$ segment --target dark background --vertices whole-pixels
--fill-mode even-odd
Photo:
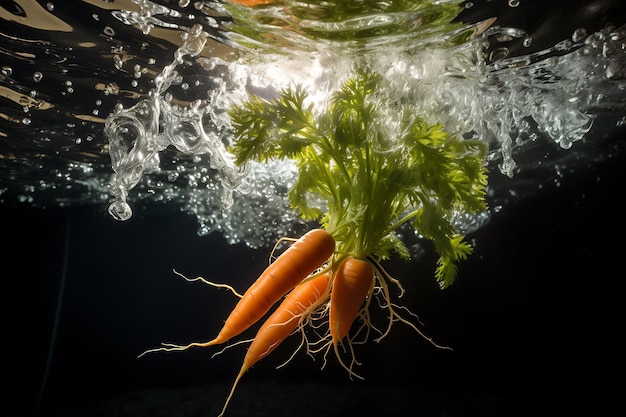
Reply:
[[[350,410],[364,409],[365,415],[379,409],[391,415],[403,415],[431,405],[422,415],[508,415],[539,403],[556,407],[577,406],[597,390],[607,397],[611,387],[606,376],[616,373],[621,359],[620,339],[622,307],[617,296],[623,277],[623,217],[624,153],[616,152],[612,158],[564,176],[557,185],[548,184],[494,213],[489,223],[469,236],[476,248],[472,257],[461,264],[458,282],[444,292],[437,288],[432,277],[435,258],[428,244],[424,255],[407,264],[393,260],[386,264],[390,272],[403,282],[408,292],[401,301],[420,317],[423,332],[454,351],[438,350],[408,328],[397,323],[388,339],[355,348],[364,381],[351,381],[331,355],[326,367],[300,353],[290,365],[275,371],[274,367],[289,357],[295,341],[290,341],[247,373],[233,401],[231,416],[267,411],[289,389],[287,401],[295,407],[307,399],[344,415]],[[69,413],[94,410],[112,400],[135,393],[134,404],[149,415],[175,415],[144,411],[158,398],[183,415],[184,400],[165,401],[165,394],[187,389],[187,402],[205,401],[205,395],[215,399],[196,415],[216,415],[246,350],[242,345],[211,359],[217,348],[154,354],[137,360],[137,354],[164,341],[180,343],[213,338],[235,300],[228,292],[185,281],[173,274],[173,268],[191,277],[199,275],[244,289],[266,265],[268,252],[225,243],[219,233],[199,238],[195,219],[182,213],[145,209],[126,222],[115,222],[101,206],[37,209],[26,207],[0,207],[4,243],[1,304],[3,406],[10,410],[9,415]],[[108,415],[144,415],[137,409],[126,414],[126,400],[119,400]],[[63,285],[58,328],[53,347],[51,341],[62,281]],[[321,400],[314,393],[331,389]],[[51,349],[49,373],[44,377]],[[623,136],[616,136],[615,143],[623,143]],[[299,415],[314,415],[308,408]],[[258,403],[248,400],[262,394]],[[592,403],[606,403],[592,396]]]

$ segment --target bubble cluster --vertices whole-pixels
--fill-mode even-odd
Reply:
[[[42,2],[41,11],[60,32],[73,26],[73,36],[39,36],[38,22],[25,15],[19,22],[5,21],[0,76],[0,126],[1,202],[10,198],[5,183],[16,185],[18,200],[30,204],[110,204],[110,211],[118,219],[128,218],[142,202],[157,202],[181,208],[198,219],[200,234],[220,231],[232,242],[245,242],[254,247],[272,242],[276,234],[286,235],[303,224],[284,197],[295,172],[292,165],[280,161],[251,165],[244,170],[234,166],[227,150],[231,140],[227,109],[252,93],[269,99],[280,88],[301,84],[309,94],[309,101],[323,109],[329,95],[357,63],[367,65],[384,75],[386,95],[400,107],[409,99],[431,123],[441,122],[449,132],[486,141],[491,147],[492,181],[506,195],[521,172],[542,169],[543,174],[560,182],[568,164],[559,159],[558,170],[552,168],[546,149],[568,149],[569,164],[585,164],[585,147],[595,135],[597,117],[612,115],[611,126],[623,130],[626,105],[626,29],[617,17],[600,9],[616,2],[598,2],[570,10],[575,22],[559,17],[536,16],[537,30],[527,30],[533,19],[506,20],[506,13],[519,14],[534,5],[523,1],[424,1],[426,7],[408,14],[373,12],[361,20],[334,25],[332,13],[323,23],[313,18],[331,9],[332,3],[288,2],[289,6],[245,8],[223,2],[134,0],[126,7],[110,1],[105,7],[85,0],[72,7],[63,2]],[[465,13],[478,16],[486,5],[496,6],[478,19],[458,19],[448,26],[446,15],[437,12],[436,7],[458,6]],[[459,214],[459,227],[482,223]],[[542,24],[543,20],[573,26],[567,31]],[[587,20],[617,21],[617,25],[586,25]],[[349,41],[346,34],[356,28],[360,39]],[[232,12],[245,24],[238,29],[233,25]],[[369,24],[365,28],[350,27],[358,22]],[[541,188],[541,178],[531,186]]]
[[[479,138],[490,144],[492,160],[503,174],[512,178],[518,169],[516,154],[526,143],[546,138],[566,150],[582,139],[592,127],[595,111],[625,109],[622,67],[626,54],[623,48],[624,28],[608,27],[591,35],[583,28],[576,29],[571,36],[545,49],[526,54],[510,50],[507,45],[514,40],[520,40],[526,49],[533,44],[533,37],[520,28],[494,26],[493,19],[450,29],[447,34],[416,41],[397,34],[386,34],[360,53],[344,54],[335,44],[326,42],[304,52],[301,47],[276,51],[272,45],[263,56],[243,52],[238,60],[198,57],[207,36],[199,24],[183,32],[183,44],[174,54],[173,62],[165,67],[157,77],[150,98],[108,116],[107,127],[112,162],[116,175],[111,189],[116,199],[111,209],[118,218],[130,214],[126,199],[129,191],[138,184],[144,173],[160,171],[160,153],[170,145],[183,153],[202,157],[189,166],[180,166],[167,177],[177,182],[186,179],[184,187],[170,192],[184,202],[184,209],[197,217],[201,234],[219,231],[231,242],[243,241],[252,246],[266,245],[281,231],[287,231],[302,223],[286,202],[286,195],[296,170],[288,163],[276,160],[266,164],[250,164],[244,172],[235,168],[227,150],[231,138],[227,112],[231,105],[253,93],[269,99],[278,89],[298,84],[304,86],[318,107],[327,102],[328,96],[356,64],[369,66],[384,76],[384,90],[390,102],[410,100],[423,116],[434,123],[442,123],[448,131],[466,137]],[[167,89],[175,85],[187,91],[192,85],[176,71],[185,58],[197,58],[212,81],[212,89],[207,91],[208,97],[182,106],[173,103]],[[475,217],[459,213],[457,222],[460,229],[474,229],[488,220],[485,212]],[[123,18],[149,31],[162,9],[154,9],[138,23],[138,15],[124,14]],[[307,43],[289,33],[290,47]],[[368,16],[382,24],[387,16]],[[397,118],[390,114],[387,122],[392,125]],[[518,7],[521,3],[510,1],[509,7]],[[384,47],[376,45],[381,39],[387,41]],[[461,35],[467,40],[450,42]],[[141,66],[134,66],[135,74],[140,74]],[[246,45],[237,34],[233,39]],[[165,193],[163,183],[157,186]]]

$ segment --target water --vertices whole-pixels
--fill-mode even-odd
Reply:
[[[529,378],[553,401],[555,385],[584,391],[581,371],[614,367],[607,349],[618,343],[598,343],[614,333],[599,328],[618,314],[593,305],[604,298],[615,274],[609,268],[622,252],[610,242],[620,231],[619,178],[610,179],[621,156],[626,118],[624,86],[624,8],[620,1],[548,2],[503,0],[464,2],[456,24],[449,24],[445,14],[431,26],[416,24],[415,14],[380,12],[373,16],[373,30],[360,33],[360,42],[345,44],[346,27],[318,23],[300,9],[297,20],[278,6],[244,13],[251,19],[235,34],[228,32],[230,11],[206,2],[172,1],[6,1],[0,3],[0,199],[3,207],[18,207],[7,217],[19,230],[8,234],[4,260],[20,266],[2,287],[18,302],[5,304],[10,355],[4,355],[11,385],[40,388],[41,355],[50,339],[44,318],[53,316],[54,268],[67,253],[49,236],[72,234],[62,330],[49,389],[76,401],[85,393],[222,381],[228,386],[241,359],[241,351],[212,360],[207,352],[136,360],[137,353],[163,340],[184,341],[211,336],[227,310],[228,297],[184,282],[171,275],[171,267],[223,280],[252,276],[250,266],[266,263],[265,252],[250,250],[306,227],[287,207],[284,197],[296,172],[290,164],[251,165],[246,172],[234,168],[225,149],[231,139],[224,109],[250,91],[271,97],[276,88],[297,81],[311,90],[320,104],[346,73],[352,60],[362,60],[386,75],[388,93],[413,102],[425,116],[458,133],[479,136],[491,146],[489,212],[477,217],[459,214],[459,225],[476,232],[476,254],[461,267],[464,277],[443,295],[430,287],[433,262],[413,263],[400,275],[409,287],[404,302],[418,312],[430,335],[455,347],[455,353],[444,356],[398,326],[385,344],[358,346],[368,381],[381,384],[404,374],[423,391],[473,388],[498,397],[446,397],[434,415],[466,415],[469,408],[502,411],[500,400],[515,408],[526,402],[545,407],[523,381]],[[415,401],[415,390],[359,386],[327,393],[321,413],[316,391],[347,376],[331,366],[316,374],[320,364],[294,361],[279,374],[270,367],[290,356],[287,348],[273,364],[259,366],[241,387],[231,414],[261,410],[306,415],[332,414],[349,400],[351,409],[399,416],[433,400]],[[224,387],[187,392],[158,406],[164,395],[146,393],[109,405],[119,415],[137,415],[137,407],[172,415],[184,407],[197,416],[196,403],[211,400],[205,409],[220,411]],[[41,208],[71,208],[81,206],[96,207],[101,219],[82,213],[63,231],[64,216],[56,222],[20,214]],[[110,228],[108,208],[119,218],[140,217],[142,213],[182,211],[165,217],[148,219],[144,229],[131,221]],[[541,190],[559,188],[563,199],[571,177],[584,178],[584,193],[575,188],[561,206]],[[298,381],[320,375],[317,388],[288,386],[265,392],[275,377]],[[39,366],[25,384],[22,370]],[[15,317],[25,310],[36,312],[37,318]],[[383,394],[392,404],[369,400]],[[600,337],[581,337],[580,328]],[[284,405],[274,398],[289,396]],[[196,231],[203,239],[187,238]],[[245,32],[260,25],[264,31]],[[510,211],[511,217],[492,216]],[[519,388],[520,398],[510,395]]]
[[[553,35],[538,21],[528,27],[507,25],[525,5],[462,3],[463,11],[453,24],[458,2],[453,1],[415,11],[373,11],[338,25],[330,7],[284,9],[280,6],[252,9],[208,3],[134,1],[130,2],[20,5],[2,8],[4,51],[1,78],[4,101],[2,109],[2,198],[5,203],[21,202],[38,205],[111,204],[110,213],[124,219],[132,215],[131,205],[152,202],[174,205],[198,218],[200,235],[219,230],[232,242],[243,241],[254,247],[265,244],[301,223],[285,204],[284,197],[295,171],[285,163],[255,166],[242,175],[232,163],[227,152],[229,129],[225,109],[250,91],[265,94],[290,83],[304,84],[320,100],[340,81],[353,61],[364,61],[387,77],[389,94],[415,102],[420,112],[455,133],[478,136],[491,143],[493,168],[512,178],[516,171],[558,166],[562,172],[564,160],[546,162],[540,157],[551,150],[547,141],[568,148],[588,136],[595,118],[609,114],[616,129],[624,124],[624,30],[617,1],[567,6],[569,19]],[[492,174],[492,193],[503,195],[517,186]],[[593,151],[592,159],[609,157],[614,143]],[[582,155],[576,148],[566,156],[568,166]],[[358,27],[367,27],[352,41],[344,39]],[[231,12],[244,23],[232,26]],[[545,174],[537,176],[537,187],[545,183]],[[537,148],[538,159],[525,160]]]
[[[321,104],[354,62],[364,63],[384,75],[388,95],[413,102],[419,112],[432,122],[442,122],[450,132],[479,137],[491,144],[491,190],[497,208],[505,204],[512,193],[533,193],[514,179],[516,173],[537,171],[534,187],[541,187],[569,170],[585,169],[585,163],[610,157],[620,145],[602,140],[625,126],[625,9],[616,1],[579,2],[553,8],[545,19],[528,19],[538,6],[532,2],[442,2],[407,11],[400,2],[353,14],[343,22],[330,2],[324,6],[303,3],[285,8],[281,4],[253,9],[208,2],[138,1],[15,3],[0,8],[3,23],[3,60],[0,75],[2,98],[0,197],[7,204],[24,203],[42,206],[89,204],[110,205],[110,214],[124,220],[132,215],[132,207],[154,202],[176,207],[198,218],[200,235],[219,230],[233,243],[243,241],[253,247],[265,245],[301,224],[284,200],[295,171],[285,162],[251,166],[245,173],[234,166],[226,148],[231,140],[227,108],[251,92],[271,96],[277,88],[302,83]],[[557,152],[559,158],[546,160],[546,155]],[[600,116],[603,128],[593,128]]]

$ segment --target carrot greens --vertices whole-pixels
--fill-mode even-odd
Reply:
[[[455,213],[476,213],[486,209],[485,192],[487,181],[486,161],[487,145],[476,138],[465,138],[447,133],[442,125],[429,123],[414,112],[410,104],[386,95],[381,75],[362,69],[358,69],[332,94],[326,106],[314,105],[303,88],[297,87],[281,90],[271,101],[254,96],[230,109],[235,139],[232,151],[239,165],[251,160],[262,161],[274,158],[294,160],[300,174],[288,197],[292,206],[305,220],[318,221],[336,240],[336,254],[363,259],[384,259],[395,253],[406,259],[410,253],[396,232],[399,227],[408,223],[422,236],[432,241],[439,256],[435,277],[442,289],[454,283],[457,273],[457,263],[471,253],[471,246],[453,224]]]

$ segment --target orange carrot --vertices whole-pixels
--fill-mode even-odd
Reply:
[[[145,352],[141,356],[150,352],[161,351],[184,350],[192,346],[207,347],[223,343],[245,331],[262,317],[277,301],[318,268],[322,266],[334,252],[335,242],[331,234],[322,229],[313,229],[301,237],[273,262],[249,288],[243,295],[226,320],[222,329],[213,340],[206,342],[196,342],[183,346],[164,344],[165,347],[151,349]]]
[[[220,416],[224,413],[239,381],[246,372],[256,363],[268,355],[294,331],[305,315],[316,308],[327,291],[329,281],[328,274],[323,274],[295,287],[273,313],[267,319],[258,331],[253,341],[248,349],[239,373],[236,378]]]
[[[275,0],[228,0],[232,3],[238,4],[249,7],[254,7],[260,5],[266,5],[274,3]]]
[[[348,333],[352,324],[356,318],[365,299],[370,289],[374,276],[374,268],[370,262],[351,257],[347,257],[339,266],[335,274],[330,300],[329,323],[332,340],[335,345],[343,339]]]

